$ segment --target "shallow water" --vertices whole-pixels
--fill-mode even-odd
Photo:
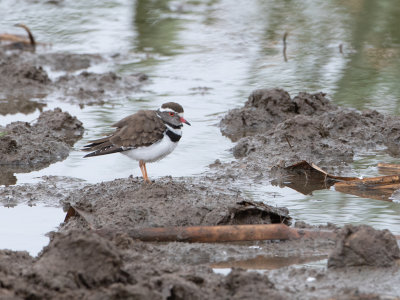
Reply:
[[[56,226],[64,220],[65,214],[62,209],[53,207],[39,206],[29,206],[24,204],[13,207],[0,207],[0,249],[25,250],[29,252],[32,256],[36,256],[49,241],[49,238],[43,234],[56,229]]]
[[[140,1],[112,0],[103,2],[93,1],[51,1],[5,0],[0,2],[0,32],[20,32],[11,25],[21,21],[30,26],[38,41],[51,43],[53,47],[41,51],[67,51],[77,53],[101,53],[108,56],[120,53],[115,64],[107,62],[90,70],[101,72],[112,70],[124,74],[142,72],[148,74],[151,80],[141,93],[112,98],[103,106],[79,107],[46,99],[49,108],[60,106],[83,121],[86,129],[84,138],[76,144],[69,158],[40,171],[17,175],[18,184],[34,182],[42,175],[58,175],[79,177],[91,182],[98,182],[131,175],[140,176],[138,165],[121,154],[83,160],[78,149],[88,141],[108,131],[108,126],[121,118],[142,108],[154,108],[167,101],[177,101],[185,107],[185,116],[193,125],[184,127],[184,136],[176,150],[168,158],[147,167],[151,178],[168,175],[183,176],[200,174],[217,158],[227,162],[233,158],[229,150],[233,144],[220,134],[217,124],[226,110],[242,106],[250,92],[257,88],[282,87],[293,95],[300,91],[325,92],[335,103],[359,109],[371,108],[385,113],[400,114],[400,88],[398,81],[400,70],[399,50],[400,42],[400,8],[396,1],[337,0],[333,1],[214,1]],[[255,199],[278,205],[288,206],[293,217],[314,224],[332,222],[339,225],[347,223],[367,223],[379,228],[389,228],[395,233],[400,234],[399,204],[355,197],[330,190],[319,191],[306,197],[288,188],[280,188],[264,184],[251,186],[246,192]],[[356,176],[377,176],[376,162],[399,162],[389,156],[366,153],[360,155],[353,165]],[[27,115],[19,114],[0,117],[0,124],[4,125],[15,120],[32,121],[38,116],[37,112]],[[287,45],[287,63],[282,56],[282,39],[284,32],[288,32]]]

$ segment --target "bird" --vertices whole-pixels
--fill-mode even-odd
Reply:
[[[98,156],[115,153],[120,153],[125,155],[132,159],[139,161],[139,166],[145,183],[151,183],[147,173],[146,163],[158,161],[172,152],[176,147],[182,136],[182,130],[183,124],[191,125],[184,117],[184,112],[183,108],[180,104],[173,102],[163,103],[157,110],[140,110],[135,113],[124,118],[112,125],[117,130],[108,136],[95,140],[89,141],[90,144],[84,145],[82,151],[92,151],[83,158]]]

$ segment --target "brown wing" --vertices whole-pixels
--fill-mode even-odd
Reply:
[[[85,156],[86,157],[102,155],[119,152],[139,147],[151,145],[163,137],[166,126],[157,115],[155,111],[146,111],[142,110],[121,120],[113,125],[113,127],[118,127],[112,135],[96,140],[91,141],[91,144],[85,145],[83,151],[94,151]]]

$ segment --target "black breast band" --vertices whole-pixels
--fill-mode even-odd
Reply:
[[[178,142],[180,139],[181,137],[182,136],[175,133],[168,129],[167,129],[166,133],[173,143],[174,142]]]

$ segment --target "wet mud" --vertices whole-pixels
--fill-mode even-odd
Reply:
[[[221,132],[237,142],[232,150],[234,155],[238,160],[238,165],[244,165],[240,170],[247,172],[262,170],[266,171],[276,167],[286,167],[303,160],[312,162],[330,172],[347,175],[350,171],[347,167],[349,163],[353,161],[354,155],[358,152],[372,149],[386,151],[392,156],[396,156],[400,145],[400,118],[396,116],[384,115],[374,110],[357,111],[353,109],[339,107],[331,103],[323,93],[310,94],[306,93],[300,93],[292,99],[286,91],[278,89],[267,90],[267,89],[253,91],[243,108],[231,110],[221,121]]]
[[[0,114],[5,115],[19,112],[27,114],[46,105],[47,99],[81,105],[103,104],[113,97],[138,92],[148,77],[144,74],[133,74],[122,77],[113,72],[101,73],[100,74],[87,71],[90,67],[112,60],[112,57],[104,57],[95,54],[43,53],[12,51],[7,51],[0,48]]]
[[[305,159],[321,164],[329,162],[351,161],[356,150],[379,146],[389,148],[398,141],[399,119],[372,111],[362,112],[335,107],[322,93],[310,94],[302,93],[292,99],[284,90],[255,90],[244,108],[231,111],[221,122],[222,132],[238,141],[234,150],[237,160],[230,163],[214,162],[207,173],[194,177],[160,177],[151,184],[144,184],[142,178],[132,177],[89,185],[78,179],[63,177],[45,177],[37,184],[2,187],[0,191],[3,205],[34,204],[41,203],[63,207],[65,212],[72,206],[77,213],[59,226],[58,231],[50,233],[50,242],[35,259],[24,252],[0,250],[0,298],[63,299],[150,299],[389,299],[400,296],[399,250],[395,238],[387,231],[378,231],[366,226],[348,226],[341,229],[331,224],[317,227],[298,221],[293,225],[298,229],[329,230],[337,233],[335,238],[303,238],[298,240],[221,243],[147,242],[132,239],[126,231],[134,228],[183,226],[260,224],[283,223],[293,227],[289,208],[271,206],[255,201],[243,192],[243,185],[252,180],[265,180],[273,176],[272,168]],[[43,112],[47,127],[54,129],[48,134],[69,147],[75,140],[79,127],[72,117],[64,117],[65,122],[59,122],[61,111]],[[7,134],[0,139],[10,154],[5,159],[28,165],[30,160],[13,152],[19,144],[15,136]],[[35,124],[16,123],[9,126],[16,132],[35,133]],[[102,235],[100,229],[112,230],[114,235]],[[52,155],[43,152],[43,161]]]
[[[395,237],[391,234],[389,230],[376,230],[369,226],[365,225],[358,226],[346,225],[338,234],[335,248],[330,255],[328,262],[328,267],[333,267],[360,266],[364,265],[382,267],[390,267],[395,265],[397,259],[400,259],[400,251]]]
[[[88,224],[90,228],[96,229],[107,228],[115,229],[139,227],[195,226],[202,225],[253,224],[290,223],[289,211],[285,208],[271,207],[262,203],[253,202],[244,198],[239,190],[225,190],[217,185],[213,190],[212,183],[198,183],[186,178],[178,179],[167,178],[156,182],[150,185],[143,184],[142,178],[135,178],[131,177],[127,179],[121,179],[88,186],[71,194],[64,202],[65,207],[73,206]],[[72,221],[68,226],[74,226]],[[78,222],[78,228],[82,222]]]
[[[62,224],[58,231],[52,233],[49,245],[34,259],[24,252],[0,251],[0,296],[14,298],[97,298],[182,299],[241,299],[245,298],[264,299],[266,294],[275,299],[318,299],[339,298],[364,299],[371,296],[375,297],[399,295],[398,285],[383,286],[385,281],[398,282],[400,276],[395,249],[390,264],[384,264],[384,270],[376,265],[358,265],[356,257],[340,254],[339,261],[344,260],[351,263],[341,267],[327,268],[325,260],[330,255],[330,261],[336,254],[339,243],[346,244],[350,233],[364,232],[364,226],[354,226],[340,230],[332,224],[321,227],[311,226],[303,222],[296,222],[295,228],[337,231],[339,237],[335,239],[302,239],[298,240],[219,243],[214,244],[173,242],[164,243],[144,242],[130,238],[125,232],[130,228],[199,225],[250,224],[282,222],[290,223],[290,215],[286,208],[273,207],[252,201],[236,189],[223,186],[220,181],[194,178],[160,178],[151,184],[144,184],[141,178],[129,178],[88,185],[81,181],[61,177],[51,177],[36,185],[24,186],[8,187],[0,191],[2,196],[7,193],[30,204],[40,203],[44,198],[48,204],[60,200],[65,209],[72,205],[77,208],[78,214]],[[368,231],[357,238],[363,240],[367,237],[377,246],[387,250],[390,238],[387,231],[379,236]],[[99,235],[96,230],[101,228],[114,229],[117,234],[110,236]],[[303,267],[295,266],[323,260],[317,267]],[[214,270],[225,270],[228,275],[217,274]],[[377,287],[373,282],[373,277],[383,285]],[[27,199],[29,194],[41,197]],[[246,270],[262,270],[261,274]],[[366,243],[359,243],[365,248]]]
[[[81,122],[76,118],[58,108],[53,110],[42,112],[36,121],[30,123],[17,121],[11,123],[4,127],[0,126],[0,147],[2,150],[0,154],[0,177],[3,181],[0,184],[10,184],[9,179],[12,184],[12,174],[18,172],[26,172],[43,168],[54,162],[65,159],[69,154],[72,145],[83,136],[84,129]]]

